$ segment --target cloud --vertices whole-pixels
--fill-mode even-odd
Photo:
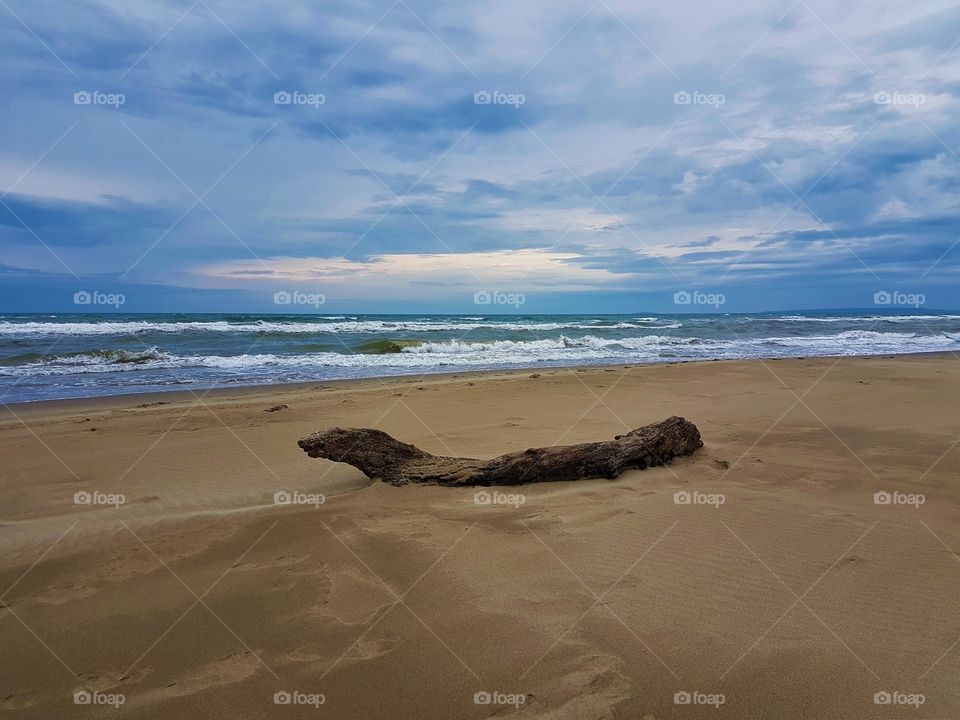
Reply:
[[[93,247],[132,241],[160,231],[171,224],[177,216],[172,209],[139,203],[122,197],[100,196],[94,203],[11,194],[3,198],[0,207],[0,230],[29,236],[31,230],[48,245]]]
[[[656,4],[611,0],[591,6],[571,0],[456,4],[419,0],[396,4],[224,2],[86,0],[80,3],[8,0],[22,22],[0,23],[0,56],[7,67],[0,162],[0,242],[4,265],[63,270],[38,237],[77,272],[122,273],[137,262],[131,281],[218,287],[286,281],[354,283],[389,308],[392,297],[427,287],[442,312],[444,291],[457,298],[461,285],[527,282],[574,297],[603,287],[641,292],[681,278],[691,286],[719,282],[749,285],[754,298],[773,297],[788,281],[831,303],[823,278],[872,279],[877,273],[905,286],[921,277],[948,287],[955,277],[960,157],[960,62],[950,50],[960,29],[960,11],[943,0],[924,0],[905,6],[861,2],[776,8],[765,2]],[[124,93],[127,102],[116,108],[73,105],[78,89]],[[277,104],[273,95],[280,90],[323,96],[323,102]],[[474,102],[478,91],[524,97],[524,102]]]
[[[623,282],[623,278],[606,269],[586,267],[576,263],[582,256],[542,249],[529,249],[488,252],[436,254],[394,254],[376,255],[363,262],[339,257],[328,258],[308,257],[278,257],[213,264],[197,268],[194,273],[203,277],[236,282],[253,282],[329,288],[331,293],[360,297],[369,291],[382,292],[385,287],[405,297],[412,293],[473,292],[479,288],[521,289],[526,291],[547,290],[555,292],[610,289]]]

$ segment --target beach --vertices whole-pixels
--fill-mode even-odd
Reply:
[[[0,411],[0,601],[0,717],[197,718],[325,717],[330,718],[941,718],[960,710],[960,593],[959,376],[956,355],[934,353],[902,356],[790,358],[499,370],[8,404]],[[296,445],[300,436],[331,427],[375,427],[436,454],[484,458],[534,447],[605,440],[675,414],[696,423],[705,445],[693,455],[617,478],[492,488],[393,487],[370,480],[353,467],[308,457]]]

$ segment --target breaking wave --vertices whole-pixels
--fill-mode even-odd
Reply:
[[[320,352],[286,355],[274,353],[247,353],[235,355],[175,354],[155,347],[141,352],[118,350],[96,350],[55,357],[30,358],[19,364],[0,367],[0,375],[24,377],[200,368],[230,371],[265,370],[280,368],[308,372],[325,368],[376,369],[390,368],[414,370],[441,367],[510,367],[544,363],[579,364],[608,361],[651,362],[667,360],[727,359],[808,355],[858,355],[958,350],[960,342],[945,335],[851,330],[832,335],[727,339],[654,335],[611,339],[592,335],[531,340],[499,340],[481,341],[449,340],[430,342],[377,341],[378,345],[355,352]]]
[[[901,315],[873,314],[872,310],[838,313],[601,315],[475,315],[469,316],[307,315],[0,315],[0,396],[6,402],[192,387],[308,381],[464,370],[663,362],[720,359],[904,354],[937,351],[960,351],[960,315],[938,315],[910,308]]]

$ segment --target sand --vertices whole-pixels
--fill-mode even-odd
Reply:
[[[0,647],[0,717],[262,718],[266,716],[329,718],[940,718],[960,715],[960,522],[960,373],[954,356],[720,362],[429,377],[19,405],[0,408]],[[512,487],[478,505],[473,490],[384,486],[345,466],[308,458],[295,444],[300,436],[332,425],[377,427],[435,453],[484,457],[528,447],[603,439],[675,413],[696,422],[706,442],[702,450],[665,468],[627,473],[618,479]],[[275,505],[278,490],[314,504]],[[898,493],[891,504],[876,504],[877,492]],[[80,492],[95,493],[92,504],[74,504]],[[874,703],[886,691],[892,704]]]

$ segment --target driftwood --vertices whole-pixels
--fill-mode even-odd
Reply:
[[[664,465],[677,456],[689,455],[703,445],[696,425],[680,417],[674,416],[663,421],[642,427],[609,441],[540,448],[506,454],[488,460],[437,456],[400,441],[379,430],[367,428],[333,428],[306,436],[297,443],[310,457],[323,458],[355,466],[368,476],[394,485],[417,484],[456,486],[490,486],[552,481],[566,481],[590,478],[613,478],[628,470]]]

